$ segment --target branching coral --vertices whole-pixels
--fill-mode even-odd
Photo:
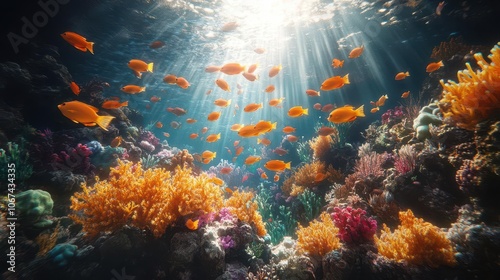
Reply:
[[[188,150],[184,149],[183,150],[174,155],[174,156],[171,160],[171,166],[167,169],[172,170],[176,169],[177,166],[190,168],[191,169],[195,169],[194,161],[194,157],[190,154]]]
[[[304,190],[319,186],[323,184],[332,184],[343,180],[343,174],[339,171],[334,168],[330,165],[327,167],[323,162],[319,161],[315,161],[313,162],[304,164],[304,165],[297,169],[295,171],[291,176],[284,181],[282,188],[283,192],[290,195],[295,196],[301,194]]]
[[[470,130],[474,130],[476,124],[495,115],[495,112],[500,109],[500,48],[499,43],[491,50],[491,55],[487,56],[491,61],[491,63],[486,62],[481,53],[476,53],[474,56],[481,70],[474,72],[469,63],[466,63],[467,70],[457,72],[458,83],[451,81],[445,83],[441,79],[441,84],[443,87],[443,98],[439,101],[439,105],[444,117],[449,118],[459,127]]]
[[[392,234],[390,230],[384,223],[380,238],[375,237],[375,242],[380,254],[390,259],[398,261],[406,261],[411,264],[418,265],[427,265],[433,267],[444,265],[452,266],[456,263],[454,256],[454,250],[450,241],[446,237],[445,233],[441,232],[439,228],[414,216],[411,210],[399,213],[401,224]]]
[[[341,245],[340,240],[337,236],[338,232],[338,228],[334,224],[329,214],[324,211],[320,216],[321,221],[314,221],[310,222],[308,227],[303,228],[300,224],[297,233],[297,247],[300,252],[304,252],[315,257],[322,257],[331,251],[340,248]]]
[[[313,151],[313,158],[319,160],[326,162],[326,158],[328,158],[330,151],[334,144],[336,143],[334,139],[331,135],[326,136],[322,136],[320,135],[308,141],[309,145]]]
[[[360,208],[353,209],[352,207],[348,207],[344,208],[335,207],[332,216],[334,223],[339,229],[339,236],[342,241],[348,243],[359,243],[373,240],[373,237],[376,231],[377,227],[377,222],[372,218],[366,216],[366,211]]]
[[[141,229],[150,230],[155,237],[160,237],[165,231],[167,227],[171,225],[182,216],[190,214],[203,214],[217,211],[223,206],[223,194],[220,188],[211,182],[206,174],[196,176],[192,174],[190,169],[177,167],[173,173],[158,168],[144,170],[139,162],[135,167],[131,163],[125,163],[120,161],[117,167],[111,169],[109,181],[97,181],[94,186],[83,186],[83,191],[75,194],[71,199],[72,203],[71,209],[76,212],[69,217],[83,225],[83,229],[91,237],[95,237],[102,231],[115,231],[126,225],[136,226]]]
[[[408,145],[403,145],[398,151],[394,161],[394,166],[397,171],[401,174],[405,174],[411,172],[413,172],[416,166],[416,162],[418,154],[417,153],[413,147],[414,146]]]
[[[265,226],[262,220],[262,217],[258,211],[258,203],[252,200],[254,196],[253,192],[236,191],[232,192],[232,196],[225,201],[225,207],[228,207],[233,215],[236,215],[240,221],[248,223],[255,226],[256,231],[257,235],[262,236],[266,235],[267,233]]]

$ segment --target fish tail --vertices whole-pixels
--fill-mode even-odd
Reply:
[[[221,133],[218,133],[217,136],[218,139],[220,139]]]
[[[228,107],[231,103],[231,99],[229,99],[227,103]]]
[[[285,164],[285,168],[290,169],[291,169],[291,162],[289,162]]]
[[[108,130],[107,128],[112,120],[112,119],[116,118],[112,116],[98,116],[96,122],[96,124],[100,126],[103,129],[107,131]]]
[[[346,74],[343,78],[345,84],[350,84],[349,77],[348,78],[349,74]]]
[[[410,76],[409,72],[408,70],[405,74],[405,76]]]
[[[128,106],[128,101],[124,101],[126,102],[122,102],[121,105],[124,106]]]
[[[153,73],[153,67],[154,63],[152,62],[150,63],[149,63],[147,67],[147,71],[149,71],[149,72]]]
[[[93,54],[94,54],[93,48],[94,44],[94,42],[87,42],[87,47],[86,45],[87,51],[88,49],[90,53]]]
[[[272,129],[276,129],[277,126],[277,122],[276,122],[272,124]]]
[[[438,62],[438,65],[442,67],[443,66],[445,65],[443,63],[442,60]]]
[[[146,89],[146,87],[141,87],[139,92],[144,92]]]
[[[262,140],[259,138],[257,138],[257,144],[260,144]]]
[[[355,110],[356,116],[363,117],[365,117],[364,110],[364,105],[362,105],[357,109]]]
[[[308,115],[308,108],[304,109],[303,108],[303,113],[304,115]]]
[[[213,158],[217,157],[216,156],[216,152],[213,153]]]

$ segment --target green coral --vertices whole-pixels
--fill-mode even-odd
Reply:
[[[429,124],[436,125],[442,125],[442,119],[438,115],[440,109],[436,103],[432,103],[426,106],[425,106],[420,110],[419,114],[413,123],[413,128],[416,133],[416,138],[422,141],[431,138],[431,134],[429,128]]]
[[[311,221],[319,215],[322,205],[322,201],[321,197],[320,197],[313,192],[306,189],[303,193],[298,196],[299,201],[301,202],[304,208],[304,214],[307,221]]]
[[[10,142],[7,143],[7,151],[0,149],[0,179],[2,183],[7,182],[9,177],[8,178],[8,174],[15,174],[14,181],[18,183],[23,182],[31,177],[33,170],[32,166],[29,162],[29,153],[24,150],[24,141],[22,141],[20,146],[16,143]],[[9,169],[14,170],[14,173],[8,172]],[[14,166],[11,165],[14,164]]]
[[[51,225],[52,221],[45,219],[44,216],[52,214],[53,205],[53,201],[50,194],[48,192],[41,190],[29,190],[20,193],[16,196],[17,208],[19,212],[20,220],[28,223],[33,226],[38,228],[42,228]]]

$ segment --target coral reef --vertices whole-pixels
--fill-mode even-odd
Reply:
[[[230,209],[231,213],[238,217],[240,221],[248,223],[255,227],[258,236],[263,236],[267,234],[265,226],[262,220],[262,217],[258,211],[258,207],[257,202],[253,201],[254,195],[252,192],[247,192],[238,190],[233,192],[230,198],[225,201],[224,205]]]
[[[322,257],[331,251],[337,249],[341,246],[340,239],[337,237],[339,230],[335,225],[329,214],[323,211],[320,216],[321,221],[314,221],[310,222],[308,227],[298,226],[297,235],[297,248],[300,252],[304,252],[315,258]]]
[[[350,207],[343,208],[335,207],[334,211],[331,215],[333,221],[338,230],[338,235],[341,241],[346,244],[357,244],[369,241],[372,241],[377,229],[377,222],[372,218],[366,216],[366,211],[359,208],[354,209]]]
[[[30,226],[38,228],[43,228],[48,226],[52,224],[52,220],[45,219],[47,215],[51,215],[54,203],[49,193],[45,191],[41,190],[31,190],[33,189],[19,193],[16,198],[17,204],[17,208],[19,211],[19,220],[27,226]]]
[[[410,209],[399,213],[401,224],[393,233],[384,223],[380,238],[375,236],[375,242],[380,254],[390,259],[398,261],[406,260],[409,264],[418,265],[427,265],[433,267],[444,265],[452,266],[457,263],[454,256],[455,252],[450,241],[446,237],[445,233],[435,226],[421,219],[415,217]]]
[[[499,115],[494,113],[500,109],[500,45],[495,45],[491,51],[491,55],[487,57],[492,61],[489,63],[484,59],[481,53],[476,53],[474,56],[481,70],[475,72],[472,68],[469,63],[466,63],[467,70],[457,72],[458,83],[451,81],[446,82],[440,81],[443,88],[443,94],[442,98],[439,102],[439,106],[445,118],[448,118],[459,127],[470,130],[474,130],[476,125],[480,122]]]
[[[439,115],[439,108],[436,103],[432,103],[426,106],[425,106],[419,111],[419,115],[414,119],[413,124],[413,129],[415,130],[417,139],[423,141],[423,140],[431,138],[431,135],[429,125],[441,125],[442,121]]]

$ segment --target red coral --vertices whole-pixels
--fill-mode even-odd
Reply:
[[[346,243],[361,243],[373,240],[373,237],[376,232],[377,228],[377,221],[370,217],[366,217],[366,211],[362,209],[358,208],[354,209],[351,207],[342,208],[336,207],[335,206],[334,211],[331,215],[336,227],[339,229],[338,236],[340,239]]]

